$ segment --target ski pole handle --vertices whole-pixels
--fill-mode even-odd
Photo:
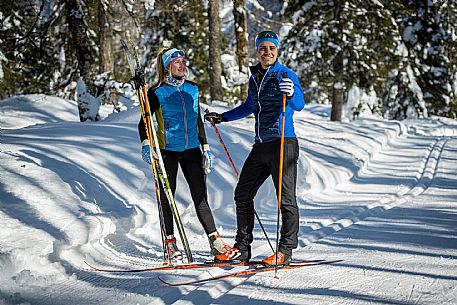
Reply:
[[[210,122],[214,129],[222,146],[233,169],[237,177],[238,178],[239,178],[239,174],[237,170],[225,144],[219,132],[217,127],[212,118],[209,118]],[[204,114],[208,114],[210,110],[206,109]]]

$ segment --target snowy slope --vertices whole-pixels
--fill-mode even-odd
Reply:
[[[161,253],[158,219],[151,172],[141,159],[136,126],[140,110],[135,107],[96,123],[79,123],[76,103],[42,95],[31,95],[0,101],[0,304],[261,304],[265,303],[292,304],[457,304],[456,252],[457,244],[457,153],[457,122],[441,118],[403,122],[389,121],[368,117],[345,123],[335,123],[328,120],[329,109],[324,106],[311,106],[296,115],[297,132],[300,140],[299,180],[297,190],[301,216],[300,246],[294,253],[294,258],[343,259],[339,264],[279,272],[279,281],[270,272],[243,278],[234,278],[198,286],[163,288],[157,276],[176,281],[224,273],[219,267],[203,271],[183,271],[130,274],[107,274],[90,271],[83,261],[108,268],[127,268],[160,265]],[[212,127],[207,124],[207,133],[214,158],[214,169],[208,178],[209,200],[219,229],[225,239],[232,244],[236,229],[233,193],[236,179]],[[185,181],[180,176],[176,198],[195,258],[201,260],[209,258],[207,240],[196,218]],[[220,124],[219,129],[239,171],[253,143],[253,117],[236,122]],[[256,209],[271,239],[275,238],[277,205],[273,185],[269,180],[256,196]],[[269,247],[258,227],[252,253],[259,258],[269,255]],[[222,110],[223,106],[214,105],[210,108]]]

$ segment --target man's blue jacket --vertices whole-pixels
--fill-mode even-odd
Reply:
[[[286,138],[292,138],[296,137],[294,129],[293,115],[295,111],[299,111],[303,109],[305,104],[303,91],[300,85],[298,78],[295,73],[288,68],[280,64],[278,60],[271,66],[267,70],[263,78],[259,82],[256,76],[262,68],[260,64],[250,67],[251,73],[248,88],[248,96],[245,102],[239,106],[222,114],[229,121],[231,121],[243,118],[253,113],[255,117],[255,142],[260,143],[272,141],[281,137],[281,120],[283,93],[280,91],[279,84],[282,78],[288,78],[292,80],[294,84],[294,92],[293,96],[287,98],[287,103],[285,115],[285,127],[284,134]]]

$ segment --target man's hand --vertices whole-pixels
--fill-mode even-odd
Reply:
[[[287,95],[289,97],[293,96],[294,92],[294,84],[291,79],[287,78],[282,78],[282,81],[279,83],[280,91]]]
[[[213,112],[209,112],[204,115],[204,119],[210,122],[213,122],[214,124],[218,124],[222,122],[226,122],[228,120],[223,116],[224,115],[219,113]]]

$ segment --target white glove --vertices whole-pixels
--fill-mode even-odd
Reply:
[[[294,84],[291,79],[287,78],[282,78],[282,81],[279,83],[280,91],[284,93],[289,97],[293,96],[294,92]]]
[[[203,146],[202,165],[205,175],[207,175],[211,172],[212,168],[212,161],[209,144],[204,144]]]

